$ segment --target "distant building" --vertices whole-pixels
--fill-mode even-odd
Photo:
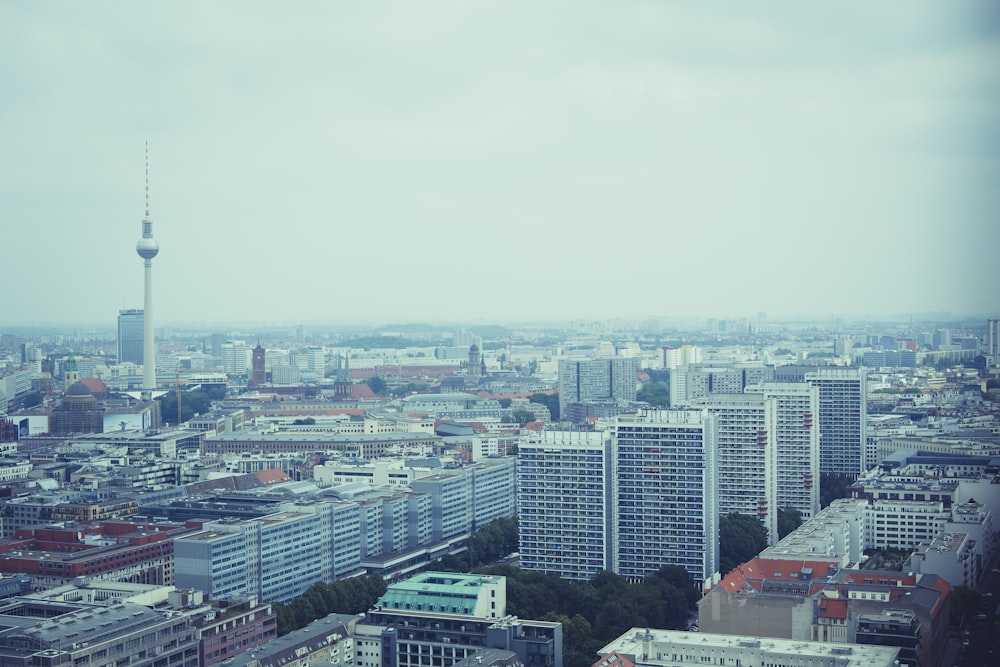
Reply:
[[[256,388],[264,386],[266,382],[265,358],[266,352],[259,342],[256,347],[252,350],[251,374],[249,384],[250,388]]]
[[[866,453],[867,425],[867,376],[864,368],[820,367],[813,371],[807,371],[804,378],[807,383],[819,387],[820,464],[820,472],[855,476],[867,470]],[[784,367],[780,367],[775,372],[780,374]]]
[[[117,326],[117,360],[119,364],[129,362],[139,365],[143,364],[144,309],[127,309],[119,311]]]
[[[51,411],[49,434],[56,436],[68,436],[77,434],[102,433],[104,429],[104,408],[96,400],[90,388],[82,382],[77,381],[68,387],[60,404]]]
[[[582,360],[560,360],[558,373],[559,387],[560,415],[565,414],[567,404],[606,399],[620,399],[628,401],[635,401],[637,392],[636,372],[638,368],[638,360],[633,358],[610,357],[609,358]]]

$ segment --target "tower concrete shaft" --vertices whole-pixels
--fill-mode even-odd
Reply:
[[[142,238],[137,242],[136,251],[144,260],[145,274],[144,279],[144,318],[143,341],[143,381],[141,389],[143,399],[150,400],[156,387],[156,364],[153,328],[152,264],[152,260],[159,252],[159,244],[153,237],[153,225],[149,212],[149,154],[147,141],[146,148],[146,208],[145,215],[142,221]]]

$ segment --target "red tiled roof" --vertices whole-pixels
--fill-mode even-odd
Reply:
[[[614,651],[605,655],[604,655],[590,667],[634,667],[635,663],[627,657],[621,655]]]
[[[100,394],[106,394],[109,390],[108,386],[99,378],[81,378],[79,381],[89,388],[93,394],[97,395]]]
[[[540,432],[544,430],[545,423],[541,421],[532,421],[526,423],[523,428],[527,430]]]
[[[352,398],[356,400],[371,400],[376,398],[376,396],[369,385],[362,383],[356,383],[352,385]]]
[[[819,616],[823,618],[847,619],[848,603],[847,599],[837,599],[821,597],[819,607]]]
[[[292,480],[283,470],[277,469],[270,469],[255,473],[255,475],[262,485],[265,486],[272,484],[290,481]]]

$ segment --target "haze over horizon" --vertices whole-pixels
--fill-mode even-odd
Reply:
[[[790,317],[941,312],[998,315],[997,284],[1000,8],[991,2],[690,5],[664,2],[440,2],[135,4],[130,2],[0,4],[0,146],[0,202],[7,291],[2,325],[114,322],[119,308],[142,308],[142,261],[134,252],[144,210],[144,141],[150,141],[151,216],[161,251],[153,261],[156,327],[181,322],[481,322],[660,317]]]

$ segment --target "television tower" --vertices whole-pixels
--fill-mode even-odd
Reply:
[[[149,211],[149,153],[147,140],[146,145],[145,180],[145,215],[142,221],[142,238],[136,243],[136,250],[139,256],[143,258],[145,270],[144,282],[143,351],[143,380],[141,390],[142,400],[151,400],[156,387],[156,365],[153,329],[152,263],[152,259],[159,253],[159,243],[153,239],[153,226]]]

